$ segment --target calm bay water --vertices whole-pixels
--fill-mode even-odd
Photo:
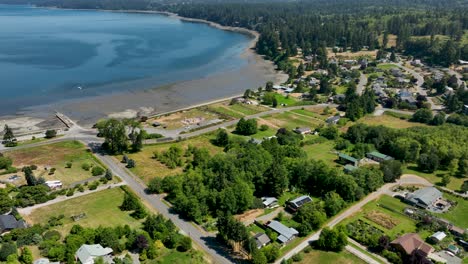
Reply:
[[[180,81],[201,78],[225,71],[239,68],[248,63],[239,56],[248,46],[250,39],[246,35],[216,29],[204,24],[183,22],[179,20],[161,15],[128,13],[44,9],[25,6],[16,6],[0,5],[0,115],[12,114],[25,107],[51,103],[62,100],[133,90],[150,88]]]

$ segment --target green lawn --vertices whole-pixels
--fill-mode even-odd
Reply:
[[[282,106],[280,105],[285,104],[287,106],[292,106],[297,105],[299,101],[296,99],[290,96],[285,96],[281,94],[276,93],[275,96],[277,100],[278,104],[278,106]]]
[[[403,170],[404,175],[405,174],[413,174],[417,175],[426,179],[430,182],[436,185],[438,185],[441,183],[442,177],[445,173],[448,173],[446,171],[438,170],[432,173],[427,173],[421,172],[417,170],[417,166],[414,164],[408,164]],[[450,182],[446,187],[452,190],[460,190],[460,189],[462,185],[465,180],[468,180],[468,178],[451,177],[451,181]]]
[[[310,117],[319,119],[325,121],[325,119],[328,117],[325,117],[314,112],[304,109],[294,109],[296,110],[291,110],[291,112],[296,113],[301,115],[305,115]]]
[[[334,148],[334,141],[326,141],[326,142],[309,145],[305,145],[303,148],[306,152],[308,156],[308,158],[316,160],[321,160],[332,166],[336,166],[335,160],[337,159],[337,155],[331,152]]]
[[[413,127],[418,126],[427,126],[426,124],[418,123],[400,119],[400,118],[389,115],[385,115],[377,116],[368,115],[358,121],[358,123],[363,123],[371,126],[375,126],[382,125],[387,127],[401,129]]]
[[[234,105],[230,105],[227,107],[237,112],[239,112],[245,115],[251,115],[255,114],[269,110],[269,108],[262,106],[259,105],[259,106],[243,104],[232,104]]]
[[[285,112],[283,113],[275,114],[263,117],[266,120],[277,127],[281,127],[286,128],[291,130],[300,127],[307,127],[314,128],[319,126],[323,122],[314,118],[306,116],[296,114],[292,112]]]
[[[445,193],[443,193],[443,197],[447,199],[452,201],[456,201],[458,204],[454,207],[450,209],[447,213],[440,214],[436,214],[436,215],[448,220],[454,224],[455,225],[462,228],[468,228],[468,201],[458,197]]]
[[[123,203],[124,191],[119,188],[114,188],[97,192],[87,195],[75,198],[58,203],[36,209],[31,214],[24,217],[29,224],[44,224],[52,217],[56,217],[63,214],[65,217],[63,226],[56,228],[59,231],[64,234],[68,232],[74,224],[79,224],[85,227],[91,227],[96,228],[99,226],[108,226],[112,227],[127,224],[132,227],[139,227],[141,222],[131,217],[129,212],[120,211],[119,206]],[[80,214],[85,213],[87,217],[75,222],[71,218],[71,216]]]
[[[303,253],[304,257],[302,261],[296,263],[301,264],[316,264],[323,263],[344,264],[362,264],[366,263],[354,255],[345,250],[338,252],[330,252],[318,250],[313,250],[308,253]]]
[[[383,70],[388,70],[394,68],[398,68],[398,67],[392,64],[380,64],[378,65],[377,66],[377,67]]]
[[[87,148],[86,146],[77,141],[64,141],[64,142],[12,151],[4,154],[13,159],[13,166],[20,168],[24,166],[37,165],[38,169],[34,173],[36,177],[43,177],[47,180],[60,180],[65,186],[75,182],[87,179],[92,177],[92,173],[81,168],[82,165],[86,163],[92,166],[99,166],[104,167]],[[55,168],[56,170],[54,174],[50,175],[48,170],[44,168]],[[68,162],[72,162],[72,168],[65,168]],[[23,176],[23,173],[17,173],[22,176]]]
[[[238,112],[237,112],[222,106],[216,105],[212,105],[214,106],[208,106],[208,108],[209,110],[219,114],[225,115],[234,118],[240,118],[246,115],[243,114]]]

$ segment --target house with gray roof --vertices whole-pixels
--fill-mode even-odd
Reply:
[[[294,239],[299,233],[296,229],[288,227],[277,221],[273,220],[267,226],[278,234],[278,241],[283,244],[288,242]]]
[[[24,220],[16,220],[16,218],[12,215],[0,215],[0,234],[13,230],[13,229],[24,228],[26,227],[26,222],[25,224]]]
[[[258,249],[260,249],[265,246],[269,244],[271,241],[269,237],[264,233],[258,233],[253,237],[256,243]]]
[[[412,204],[423,208],[427,208],[433,205],[434,203],[442,198],[442,194],[437,188],[433,187],[427,187],[418,190],[412,193],[407,194],[406,199],[406,201]]]
[[[340,119],[341,117],[338,115],[334,115],[336,116],[332,116],[326,119],[326,123],[336,125]]]
[[[274,197],[262,197],[262,202],[265,208],[271,208],[278,207],[278,199]]]
[[[94,260],[99,257],[103,258],[104,262],[107,263],[113,263],[112,259],[111,254],[114,251],[110,248],[105,248],[98,244],[91,245],[83,244],[78,250],[75,255],[78,260],[83,264],[94,264]]]

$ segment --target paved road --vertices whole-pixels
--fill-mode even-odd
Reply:
[[[114,174],[122,178],[133,191],[161,214],[172,221],[183,233],[187,235],[206,252],[208,253],[215,263],[232,263],[237,261],[230,256],[229,252],[218,243],[213,235],[200,230],[190,222],[182,219],[176,214],[162,201],[162,197],[158,195],[151,195],[146,193],[146,186],[136,179],[138,178],[125,168],[117,161],[111,157],[98,152],[96,152],[96,157],[100,159]],[[93,146],[95,142],[85,142]]]
[[[368,79],[366,75],[362,73],[361,72],[358,85],[356,90],[359,95],[363,95],[362,94],[366,87],[368,82]]]
[[[421,95],[426,96],[428,102],[431,106],[432,111],[438,111],[442,110],[442,106],[441,105],[437,105],[433,102],[432,98],[428,97],[427,92],[423,87],[424,81],[424,77],[419,73],[412,69],[405,66],[400,63],[391,63],[394,65],[410,73],[413,77],[417,79],[416,86],[417,92]]]
[[[388,183],[383,186],[376,191],[370,194],[363,199],[346,210],[328,222],[325,226],[332,228],[340,222],[349,217],[357,212],[366,204],[384,194],[389,193],[394,186],[401,185],[416,185],[433,186],[428,181],[418,176],[414,175],[402,175],[398,181],[394,183]],[[283,258],[276,261],[275,264],[280,264],[283,259],[290,259],[294,255],[300,252],[314,241],[318,240],[321,230],[319,230],[312,234],[294,248],[284,255]]]
[[[48,201],[44,203],[38,204],[31,206],[23,208],[18,208],[18,212],[22,215],[28,215],[33,211],[39,208],[45,207],[54,204],[68,200],[83,196],[96,192],[125,185],[127,184],[124,181],[116,184],[110,184],[102,185],[98,186],[98,188],[94,190],[87,190],[83,192],[77,192],[72,196],[60,196],[55,199]]]
[[[359,250],[349,245],[348,245],[344,248],[352,254],[356,256],[365,262],[369,264],[380,264],[382,263],[375,260],[366,254],[365,254]]]

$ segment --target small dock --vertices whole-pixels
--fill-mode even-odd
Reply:
[[[64,123],[67,128],[72,128],[75,124],[70,118],[63,114],[58,112],[55,113],[57,114],[55,114],[58,119],[63,123]]]

